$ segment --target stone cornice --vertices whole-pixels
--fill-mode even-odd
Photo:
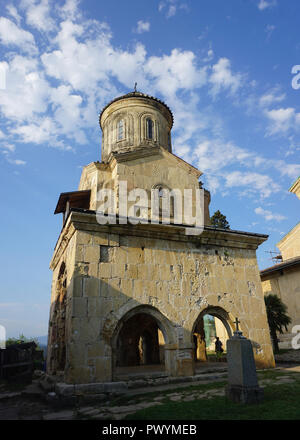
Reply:
[[[254,250],[268,238],[267,235],[251,233],[241,231],[217,229],[209,226],[205,226],[203,233],[199,235],[185,235],[186,226],[182,225],[143,224],[133,225],[129,223],[124,225],[100,225],[97,221],[95,211],[82,211],[79,209],[73,209],[70,213],[57,243],[50,267],[55,267],[68,242],[72,236],[75,230],[106,233],[110,233],[122,235],[135,236],[154,239],[169,240],[195,244],[200,247],[207,245],[213,246],[237,248]]]
[[[62,229],[59,237],[55,246],[54,253],[52,258],[50,262],[50,270],[54,270],[57,264],[60,260],[62,255],[64,252],[76,229],[73,223],[70,218],[70,213]]]
[[[111,152],[108,158],[108,162],[110,163],[114,158],[116,162],[120,163],[134,160],[154,155],[156,155],[160,154],[160,147],[158,146],[149,146],[145,147],[143,146],[141,147],[132,149],[128,149],[121,152],[114,152],[116,151]]]
[[[155,155],[162,155],[168,158],[168,159],[176,161],[177,165],[199,178],[203,173],[196,168],[179,157],[168,151],[162,147],[158,146],[140,146],[142,147],[131,149],[127,149],[127,151],[119,152],[111,152],[108,158],[108,164],[114,164],[115,162],[119,163],[136,160],[141,158],[148,157]]]

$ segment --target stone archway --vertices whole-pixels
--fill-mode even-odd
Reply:
[[[121,369],[127,368],[134,367],[135,372],[146,371],[146,366],[153,366],[149,369],[162,371],[171,372],[170,357],[167,348],[169,345],[174,343],[174,332],[173,327],[168,319],[160,312],[152,306],[137,306],[123,315],[118,322],[115,328],[111,339],[112,357],[112,369],[114,378],[119,375]]]
[[[228,312],[224,309],[218,306],[208,306],[199,314],[193,326],[192,331],[192,341],[195,347],[194,352],[194,360],[203,362],[208,361],[207,353],[208,343],[206,339],[207,329],[205,329],[204,318],[208,316],[211,317],[216,318],[223,328],[224,332],[223,348],[226,349],[226,340],[232,336],[232,329],[230,323],[232,323]]]

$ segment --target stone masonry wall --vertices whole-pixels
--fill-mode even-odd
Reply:
[[[65,380],[70,383],[85,383],[99,381],[109,381],[113,379],[114,343],[119,322],[136,308],[142,307],[162,321],[162,326],[165,331],[166,369],[172,375],[193,375],[192,344],[193,329],[200,313],[209,306],[217,307],[228,313],[228,323],[233,329],[233,321],[237,316],[240,320],[243,333],[253,341],[256,362],[258,367],[273,367],[274,362],[270,340],[260,279],[255,250],[204,245],[197,247],[195,243],[94,232],[76,231],[75,264],[71,282],[72,289],[69,293],[69,300],[72,305]]]

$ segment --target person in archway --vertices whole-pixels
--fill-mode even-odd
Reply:
[[[221,362],[221,360],[222,354],[224,350],[223,349],[223,345],[221,341],[218,336],[216,336],[215,345],[215,350],[218,363],[219,362]]]

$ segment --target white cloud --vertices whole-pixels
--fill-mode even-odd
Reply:
[[[73,138],[75,138],[78,143],[83,144],[88,142],[83,132],[79,126],[84,125],[81,118],[81,105],[83,101],[82,97],[79,95],[73,94],[70,86],[61,85],[57,88],[51,90],[51,97],[52,107],[54,111],[53,117],[58,126],[55,131]]]
[[[278,89],[276,88],[274,88],[266,93],[260,97],[259,101],[259,105],[262,107],[268,107],[272,105],[283,101],[286,97],[285,93],[280,93]]]
[[[9,15],[13,18],[14,18],[18,26],[20,26],[21,21],[21,17],[18,12],[16,8],[11,4],[10,4],[6,6],[6,9]]]
[[[259,0],[258,7],[259,10],[264,10],[268,8],[274,7],[277,3],[277,0]]]
[[[142,20],[139,20],[137,23],[136,29],[135,32],[139,34],[150,31],[150,23]]]
[[[207,51],[207,55],[204,59],[203,57],[203,62],[207,63],[207,62],[211,61],[214,57],[214,53],[212,49],[210,49]]]
[[[243,76],[239,73],[236,74],[232,73],[230,60],[227,58],[220,58],[218,62],[212,66],[212,73],[209,78],[209,82],[212,84],[211,92],[214,97],[219,93],[220,93],[222,89],[227,90],[232,94],[236,93],[237,90],[242,86]]]
[[[18,159],[15,159],[7,158],[7,161],[12,164],[14,165],[21,166],[26,165],[26,161]]]
[[[175,5],[170,5],[168,9],[167,15],[166,13],[167,18],[169,18],[175,15],[176,14],[177,6]]]
[[[75,20],[73,19],[77,18],[81,17],[81,13],[78,8],[78,6],[80,2],[80,0],[66,0],[64,5],[58,8],[58,12],[60,16],[64,19]]]
[[[7,143],[0,143],[0,148],[4,151],[1,151],[5,154],[11,153],[15,151],[15,145]],[[0,135],[0,139],[2,139],[2,135],[1,137]],[[1,133],[3,134],[1,131],[0,133],[1,136]],[[4,135],[3,136],[4,138]]]
[[[271,135],[276,134],[284,134],[293,126],[293,122],[295,122],[295,109],[290,107],[288,108],[282,108],[278,109],[268,110],[265,113],[270,122],[269,126],[267,128],[267,134]]]
[[[39,71],[37,60],[32,58],[16,55],[9,61],[6,78],[6,90],[0,90],[0,110],[5,117],[14,121],[18,120],[21,121],[31,119],[35,114],[39,114],[45,112],[48,106],[49,88],[49,84],[45,79],[43,73]]]
[[[243,185],[244,186],[248,187],[244,193],[248,195],[254,194],[258,192],[262,198],[268,197],[275,193],[280,191],[280,186],[275,182],[274,182],[270,176],[262,174],[255,172],[246,172],[234,171],[225,175],[225,184],[227,188],[236,187],[242,189]]]
[[[186,9],[184,10],[188,11],[189,9],[186,3],[178,0],[164,0],[159,3],[158,8],[159,12],[162,12],[164,9],[166,13],[166,18],[169,18],[175,16],[178,10]]]
[[[23,0],[23,4],[26,9],[26,20],[27,24],[41,31],[46,31],[52,30],[56,27],[54,21],[50,15],[50,8],[49,1],[47,0],[35,1],[37,0]]]
[[[244,149],[238,147],[231,142],[227,142],[221,139],[217,139],[209,140],[208,139],[199,143],[195,149],[194,153],[197,158],[198,165],[201,171],[208,172],[213,172],[219,171],[226,166],[231,165],[235,163],[242,164],[248,164],[250,159],[252,158],[252,154]]]
[[[12,21],[4,17],[0,17],[0,41],[3,45],[12,46],[18,46],[22,50],[31,54],[35,54],[37,51],[35,44],[34,36],[29,32],[24,30],[19,27]]]
[[[265,29],[265,31],[267,34],[266,40],[268,41],[271,37],[272,34],[276,28],[276,27],[277,26],[268,24]]]
[[[52,135],[56,133],[56,127],[54,122],[51,118],[39,119],[37,123],[30,123],[18,126],[18,127],[12,130],[13,133],[18,135],[22,141],[22,142],[27,143],[34,143],[39,144],[49,142],[51,139]]]
[[[182,51],[178,49],[173,49],[170,55],[164,55],[161,57],[153,56],[149,58],[144,67],[145,71],[154,81],[154,88],[168,97],[174,96],[180,89],[191,90],[203,86],[206,82],[206,68],[197,68],[196,63],[196,55],[191,51]]]
[[[294,173],[300,170],[300,165],[287,164],[283,161],[272,160],[268,160],[262,156],[257,155],[257,153],[240,147],[229,141],[219,138],[213,139],[205,139],[198,143],[197,147],[193,151],[193,159],[199,169],[204,173],[208,189],[214,194],[218,188],[225,187],[229,188],[234,187],[248,195],[258,194],[262,198],[268,197],[282,189],[269,175],[262,172],[267,169],[277,169],[282,175],[290,173]],[[246,168],[246,171],[235,170],[233,171],[224,171],[239,167]]]
[[[259,207],[257,208],[255,208],[255,213],[259,215],[263,216],[266,221],[271,221],[275,220],[275,221],[279,222],[286,219],[288,218],[280,214],[272,213],[272,212],[268,210],[264,210],[263,208]]]

